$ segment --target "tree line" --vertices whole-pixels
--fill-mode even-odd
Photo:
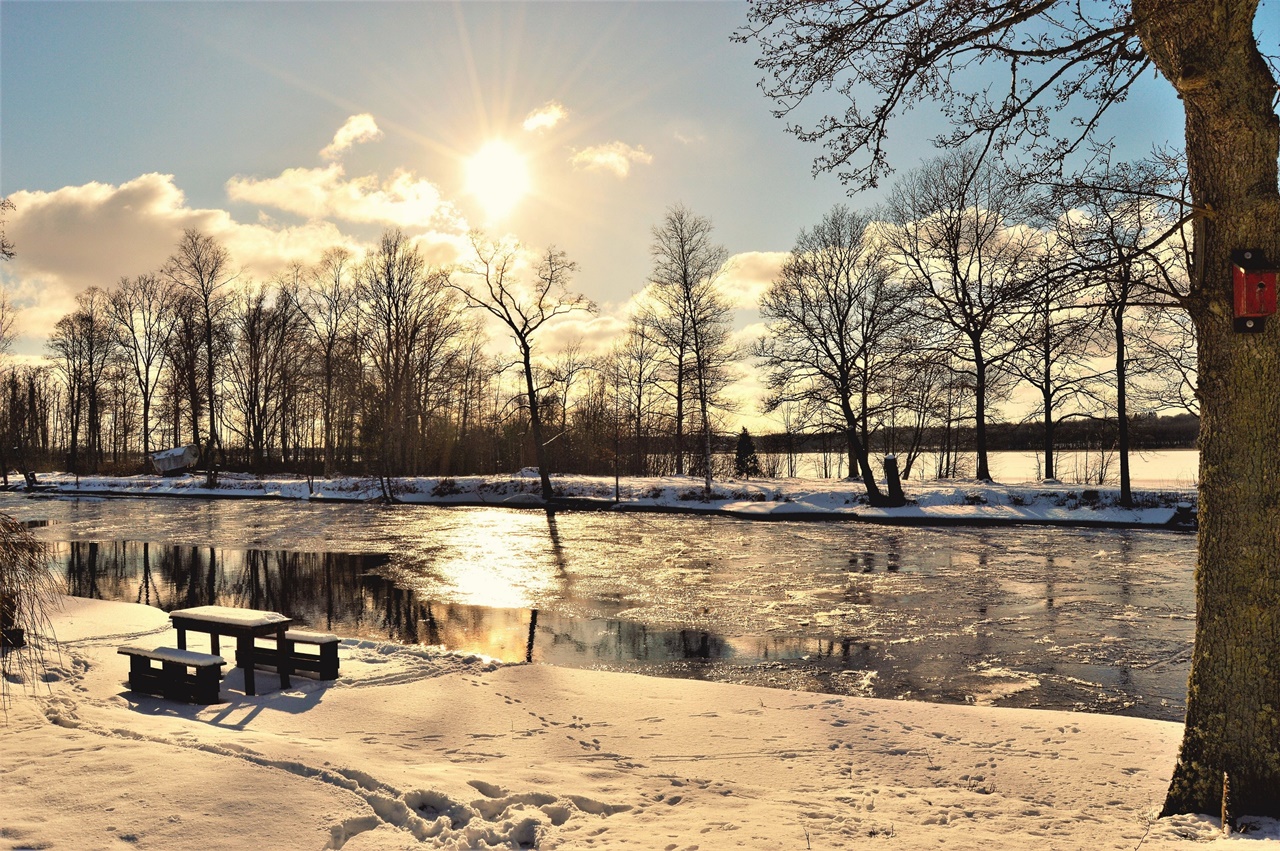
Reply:
[[[594,306],[569,290],[577,264],[553,245],[536,256],[515,243],[471,235],[471,260],[448,267],[431,264],[406,234],[389,229],[362,258],[341,247],[264,282],[248,280],[215,238],[189,229],[159,269],[86,290],[50,333],[48,366],[10,366],[3,371],[0,416],[6,467],[64,466],[73,472],[136,471],[154,450],[194,443],[211,478],[220,470],[377,475],[389,491],[393,476],[495,473],[536,465],[550,494],[549,471],[698,475],[709,493],[715,475],[733,475],[723,450],[739,405],[727,393],[735,377],[754,371],[765,390],[761,404],[780,424],[771,446],[803,446],[806,435],[835,438],[873,503],[902,498],[882,493],[872,453],[895,454],[904,478],[920,474],[927,455],[933,476],[989,478],[990,412],[1020,389],[1032,399],[1044,477],[1053,478],[1060,423],[1074,419],[1113,423],[1124,500],[1128,500],[1128,422],[1137,413],[1195,408],[1194,335],[1174,301],[1185,280],[1186,246],[1167,205],[1152,197],[1177,190],[1178,172],[1170,160],[1116,170],[1135,191],[1035,191],[966,148],[926,163],[897,182],[882,207],[864,213],[838,205],[804,230],[758,304],[767,333],[744,345],[734,342],[732,303],[723,283],[730,260],[709,219],[676,204],[650,232],[651,274],[620,338],[605,353],[587,354],[578,340],[546,350],[539,337],[555,318]],[[489,345],[484,316],[514,343],[507,352]]]

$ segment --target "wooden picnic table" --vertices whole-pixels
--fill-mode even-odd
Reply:
[[[236,665],[244,671],[245,694],[252,695],[256,694],[254,671],[255,662],[258,657],[271,652],[256,648],[254,637],[271,636],[276,637],[275,665],[279,674],[281,688],[289,688],[291,667],[288,653],[281,652],[286,646],[285,633],[293,619],[275,612],[213,605],[170,611],[171,622],[177,631],[179,649],[187,649],[186,632],[190,631],[208,633],[210,637],[211,654],[219,655],[219,635],[235,636],[237,644]]]

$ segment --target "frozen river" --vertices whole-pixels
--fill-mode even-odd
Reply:
[[[32,499],[2,494],[0,510],[35,524],[37,534],[55,544],[54,569],[72,594],[145,602],[166,609],[214,602],[279,610],[313,626],[346,635],[438,644],[503,658],[890,698],[1078,709],[1181,720],[1194,622],[1194,536],[1180,532],[1043,528],[891,528],[853,523],[759,522],[693,516],[568,512],[553,517],[532,510],[164,499]]]

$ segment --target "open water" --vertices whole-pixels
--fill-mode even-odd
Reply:
[[[303,503],[236,500],[33,498],[0,494],[0,510],[34,524],[36,533],[54,545],[51,567],[71,594],[174,608],[213,603],[279,610],[310,626],[346,635],[436,645],[500,658],[877,697],[1114,712],[1181,720],[1194,623],[1194,535],[1164,530],[1086,530],[1027,526],[994,529],[885,527],[849,522],[763,522],[699,516],[566,512],[551,517],[534,510]]]

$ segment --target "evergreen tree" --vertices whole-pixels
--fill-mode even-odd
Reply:
[[[761,469],[752,438],[747,428],[744,426],[737,442],[734,466],[735,476],[747,478],[754,476],[759,477],[761,473]]]

